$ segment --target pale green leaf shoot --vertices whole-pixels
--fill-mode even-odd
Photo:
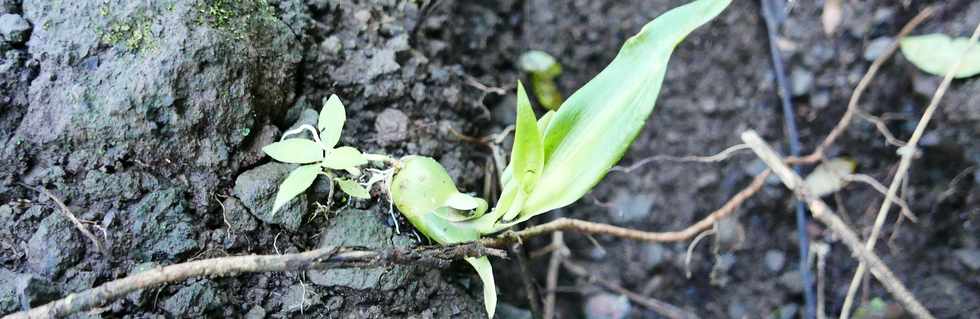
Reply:
[[[323,160],[324,156],[324,150],[318,144],[311,140],[300,138],[290,138],[285,140],[267,145],[261,150],[274,159],[281,162],[299,164],[304,164],[316,162]]]
[[[277,193],[272,210],[273,216],[282,207],[287,203],[310,187],[321,170],[318,164],[310,164],[301,166],[293,170],[281,184]]]
[[[353,180],[340,178],[336,178],[334,179],[340,187],[343,192],[353,197],[363,199],[369,199],[370,195],[367,189]]]
[[[325,167],[336,170],[347,170],[362,165],[367,164],[367,161],[360,151],[352,147],[344,146],[329,151],[321,164]]]
[[[325,148],[330,149],[335,147],[339,141],[346,118],[346,114],[344,106],[337,95],[333,94],[325,101],[322,109],[319,115],[317,127],[320,132],[320,138]]]

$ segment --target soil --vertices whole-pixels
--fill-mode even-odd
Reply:
[[[482,191],[490,153],[485,147],[460,141],[451,130],[476,137],[496,133],[513,122],[517,56],[533,48],[553,54],[564,67],[557,86],[567,94],[584,84],[611,60],[624,40],[652,18],[685,1],[419,1],[229,0],[163,1],[88,0],[72,1],[0,0],[0,14],[18,15],[30,24],[29,37],[0,38],[0,226],[0,288],[0,313],[14,312],[154,266],[227,255],[287,253],[338,243],[374,248],[426,244],[403,218],[389,214],[387,202],[331,199],[323,182],[276,216],[266,216],[276,185],[291,168],[265,158],[259,150],[293,126],[313,121],[323,99],[334,93],[344,100],[348,116],[341,142],[371,153],[431,155],[443,164],[463,190]],[[688,243],[650,244],[598,236],[566,235],[573,259],[595,275],[708,318],[795,318],[802,302],[792,196],[775,179],[720,226],[719,235],[695,248],[687,278],[684,256]],[[272,273],[196,279],[138,292],[81,317],[175,317],[482,318],[480,281],[464,263],[443,270],[408,266],[301,273]],[[980,116],[980,78],[955,80],[922,142],[905,194],[919,222],[887,223],[877,252],[928,308],[941,318],[975,318],[980,311]],[[738,133],[752,128],[784,150],[786,144],[764,27],[757,1],[739,1],[681,44],[673,56],[654,115],[621,163],[630,164],[652,155],[712,154],[738,143]],[[915,32],[968,36],[980,19],[980,2],[958,1],[843,1],[843,22],[833,36],[822,33],[822,2],[792,1],[779,34],[791,81],[805,153],[837,123],[855,86],[887,39],[926,5],[937,4],[939,11]],[[626,174],[612,173],[576,204],[532,220],[537,224],[562,215],[647,230],[679,230],[714,210],[765,167],[745,151],[722,163],[656,162]],[[940,79],[921,72],[898,53],[881,71],[862,98],[863,111],[892,119],[887,125],[898,139],[907,140]],[[887,181],[899,158],[870,123],[858,119],[829,152],[856,160],[859,172]],[[562,273],[557,311],[561,318],[592,317],[585,305],[624,306],[630,318],[658,318],[653,311],[611,296],[582,279]],[[810,241],[829,247],[823,281],[828,314],[838,312],[857,261],[821,224],[809,224]],[[882,195],[865,185],[851,185],[828,199],[856,230],[869,230]],[[528,305],[517,264],[509,260],[494,260],[504,317],[526,317]],[[33,187],[51,189],[95,233],[106,249],[99,251],[62,216],[56,205]],[[894,308],[894,299],[873,280],[861,303],[878,298]],[[543,282],[547,257],[530,263],[538,281]],[[542,239],[527,242],[529,251],[548,243]],[[506,89],[506,96],[485,87]]]

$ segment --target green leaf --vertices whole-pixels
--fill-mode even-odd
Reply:
[[[363,199],[369,199],[370,197],[368,190],[358,183],[349,179],[336,178],[334,179],[340,187],[343,192],[353,197]]]
[[[521,186],[522,190],[526,193],[531,193],[541,173],[544,162],[544,153],[541,141],[541,132],[537,125],[537,121],[522,83],[518,80],[517,89],[517,114],[514,144],[511,155],[511,162],[514,168],[513,177]]]
[[[653,109],[663,81],[670,56],[676,45],[695,29],[717,16],[730,4],[732,0],[698,0],[668,11],[643,27],[639,33],[628,39],[613,61],[594,78],[568,98],[554,115],[544,132],[543,141],[545,164],[537,182],[540,186],[533,189],[525,203],[520,220],[571,204],[583,196],[618,162],[640,132]],[[511,184],[519,180],[516,169]]]
[[[319,116],[317,127],[320,132],[320,138],[325,147],[329,149],[334,148],[337,144],[340,138],[343,127],[346,119],[346,115],[344,106],[337,95],[333,94],[325,102]]]
[[[291,200],[306,190],[313,183],[317,176],[321,171],[319,165],[311,164],[313,165],[304,165],[294,169],[280,185],[274,203],[272,211],[273,215],[283,206]]]
[[[299,164],[305,164],[320,161],[324,159],[323,150],[315,141],[299,138],[292,138],[267,145],[261,150],[274,159],[281,162]]]
[[[491,265],[488,258],[484,256],[485,257],[473,258],[464,258],[477,272],[483,284],[484,299],[486,311],[489,319],[494,317],[497,300],[497,296],[495,283]]]
[[[959,67],[954,74],[954,78],[966,78],[980,73],[980,44],[970,43],[969,38],[951,38],[944,34],[934,34],[905,37],[900,44],[903,55],[913,64],[925,72],[943,77],[949,69],[953,67],[960,57],[963,56],[963,60]],[[963,54],[969,50],[965,57]]]
[[[336,170],[345,170],[366,164],[367,161],[360,151],[352,147],[344,146],[330,151],[322,162],[322,166]]]
[[[538,75],[545,78],[553,78],[561,73],[561,66],[553,56],[545,52],[538,50],[531,50],[521,55],[518,60],[518,64],[521,69],[526,72]]]

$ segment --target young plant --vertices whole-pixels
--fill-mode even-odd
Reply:
[[[349,146],[337,147],[346,118],[343,104],[336,95],[332,95],[325,101],[318,118],[317,128],[305,124],[296,129],[284,133],[281,141],[265,146],[262,150],[272,158],[282,162],[302,165],[293,170],[280,185],[272,210],[273,214],[291,200],[311,186],[317,176],[323,175],[335,182],[343,192],[353,197],[365,199],[370,197],[367,189],[352,179],[340,177],[338,172],[345,172],[351,176],[360,176],[360,171],[358,167],[367,163],[367,158],[358,150]],[[297,138],[287,138],[305,131],[310,132],[313,139]]]
[[[485,205],[452,205],[450,198],[459,193],[445,169],[431,158],[412,156],[405,158],[389,186],[390,195],[396,206],[416,228],[431,239],[443,245],[476,240],[482,236],[496,233],[541,214],[571,204],[586,194],[621,158],[640,131],[652,111],[664,77],[668,60],[675,46],[696,28],[717,16],[730,4],[731,0],[698,0],[669,11],[644,26],[640,32],[626,41],[616,57],[603,71],[563,102],[557,111],[550,111],[537,120],[522,84],[518,82],[517,118],[514,143],[509,164],[501,178],[504,189],[494,208],[487,214]],[[485,304],[488,315],[493,317],[496,301],[496,294],[491,267],[487,257],[467,259],[484,281]]]

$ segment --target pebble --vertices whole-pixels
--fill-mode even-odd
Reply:
[[[621,319],[625,318],[629,315],[631,306],[628,298],[622,295],[618,295],[607,293],[599,293],[588,298],[585,305],[585,317],[589,319]]]
[[[893,42],[893,38],[889,37],[880,37],[874,39],[869,42],[865,49],[862,57],[867,61],[871,62],[878,58],[881,54],[885,53],[890,44]]]
[[[377,117],[375,121],[375,128],[377,132],[376,139],[377,143],[383,147],[397,144],[407,139],[408,135],[408,127],[409,117],[399,110],[392,108],[388,108],[381,112]]]
[[[831,95],[829,92],[824,90],[820,90],[810,96],[810,100],[809,101],[811,106],[817,109],[821,109],[825,108],[830,105]]]
[[[803,291],[802,275],[798,270],[794,270],[785,273],[781,275],[778,279],[779,283],[790,290],[790,291],[795,293],[799,293]]]
[[[765,264],[768,270],[774,272],[778,272],[784,267],[785,263],[785,255],[782,251],[776,250],[769,250],[765,253],[764,260]]]
[[[814,74],[810,71],[804,68],[797,67],[792,70],[790,75],[791,87],[791,92],[793,96],[802,96],[808,94],[813,87],[814,79]]]
[[[29,252],[27,261],[30,269],[35,273],[48,278],[54,278],[58,276],[66,269],[74,265],[81,259],[84,252],[83,242],[77,231],[69,220],[58,212],[51,212],[40,224],[28,243]]]
[[[23,43],[27,41],[31,27],[27,20],[19,15],[13,14],[3,14],[0,18],[0,36],[2,36],[6,42],[15,43]]]
[[[642,253],[642,257],[646,268],[651,269],[655,268],[660,265],[665,261],[667,257],[668,251],[663,245],[659,244],[646,244],[643,248]]]
[[[967,266],[970,270],[975,271],[980,270],[980,249],[959,249],[955,251],[954,250],[954,254],[961,263]]]

